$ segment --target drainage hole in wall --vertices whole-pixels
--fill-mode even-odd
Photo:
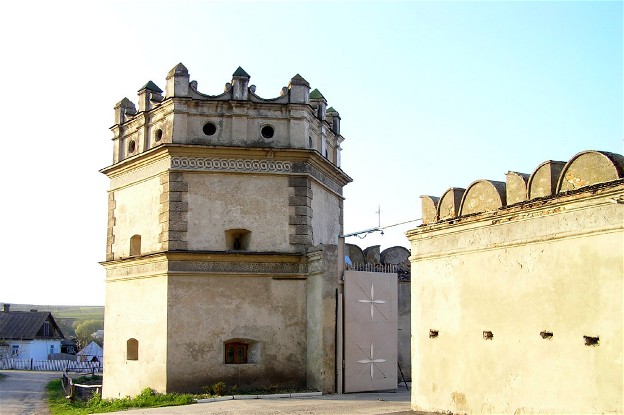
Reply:
[[[599,344],[599,337],[583,336],[585,343],[586,346],[598,346]]]
[[[483,338],[486,340],[492,340],[493,338],[493,333],[490,331],[483,331]]]
[[[429,334],[429,338],[437,338],[439,334],[439,332],[438,330],[434,330],[430,329]]]
[[[540,336],[544,339],[551,340],[553,336],[553,333],[548,331],[542,331],[541,333],[540,331]]]
[[[205,135],[210,136],[214,135],[216,132],[216,125],[211,122],[207,122],[203,127],[203,131]]]

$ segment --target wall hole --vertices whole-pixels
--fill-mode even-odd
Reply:
[[[429,332],[429,338],[437,338],[439,334],[439,332],[438,330],[434,330],[430,329]]]
[[[205,135],[210,136],[214,135],[216,132],[216,125],[210,121],[203,126],[203,131]]]
[[[128,153],[134,153],[136,149],[136,144],[134,140],[130,140],[128,144]]]
[[[268,125],[267,125],[263,127],[262,127],[261,131],[262,137],[264,137],[266,139],[272,138],[274,135],[274,129],[272,126]]]
[[[544,339],[551,340],[553,336],[553,333],[548,331],[542,331],[541,333],[540,331],[540,336]]]
[[[599,344],[599,337],[585,336],[583,336],[585,343],[586,346],[598,346]]]
[[[493,333],[490,331],[483,331],[483,338],[486,340],[493,340]]]
[[[161,141],[163,134],[163,133],[162,129],[157,129],[155,133],[155,141],[157,142]]]
[[[250,238],[251,232],[246,229],[230,229],[225,231],[226,245],[226,250],[248,250],[249,248]]]
[[[314,147],[313,146],[313,144],[312,137],[309,137],[308,146],[310,148]]]
[[[127,340],[127,355],[126,359],[129,360],[138,360],[138,347],[139,345],[138,340],[134,339],[135,338],[131,338]]]

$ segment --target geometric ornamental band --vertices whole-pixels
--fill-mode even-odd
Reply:
[[[173,157],[171,160],[171,168],[211,171],[238,171],[261,172],[292,172],[292,163],[285,161],[259,160],[223,159],[188,157]]]

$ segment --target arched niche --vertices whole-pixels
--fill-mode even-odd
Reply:
[[[438,205],[440,198],[426,195],[420,196],[421,200],[422,208],[422,223],[425,224],[433,223],[438,220],[437,215],[437,211]]]
[[[607,182],[620,179],[624,177],[624,158],[622,155],[606,152],[589,150],[577,154],[565,164],[557,184],[557,193],[560,193],[599,183]]]
[[[463,196],[460,206],[460,216],[489,211],[494,211],[502,207],[506,204],[506,186],[504,182],[485,180],[479,180],[474,182],[468,187]]]
[[[437,214],[438,220],[442,220],[456,218],[458,215],[462,197],[466,189],[460,188],[450,188],[443,194],[439,201],[438,206]]]
[[[506,175],[506,204],[510,205],[528,200],[527,199],[527,185],[530,175],[528,174],[510,171]]]
[[[539,165],[529,178],[527,195],[529,200],[541,197],[546,197],[553,196],[556,192],[557,184],[565,163],[560,161],[556,161],[548,160]]]

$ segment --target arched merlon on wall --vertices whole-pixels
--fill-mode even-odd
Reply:
[[[438,205],[440,198],[432,196],[425,195],[421,195],[422,211],[422,224],[434,223],[438,220],[437,213]]]
[[[558,181],[561,173],[565,165],[565,162],[559,161],[547,160],[538,166],[531,175],[528,182],[528,198],[529,200],[541,197],[547,197],[555,195]]]
[[[461,201],[459,213],[460,216],[489,211],[495,211],[506,205],[506,186],[504,182],[485,180],[477,180],[470,185],[465,192]]]
[[[588,150],[577,154],[567,162],[563,168],[556,187],[556,193],[561,193],[572,190],[591,185],[620,179],[624,177],[624,156],[617,154],[601,151]]]
[[[517,203],[522,202],[527,200],[527,184],[530,177],[529,174],[510,171],[506,173],[506,193],[507,205],[511,205]]]
[[[459,214],[459,209],[461,202],[465,189],[461,188],[450,188],[443,194],[439,201],[438,206],[437,214],[438,220],[442,220],[456,218]]]

